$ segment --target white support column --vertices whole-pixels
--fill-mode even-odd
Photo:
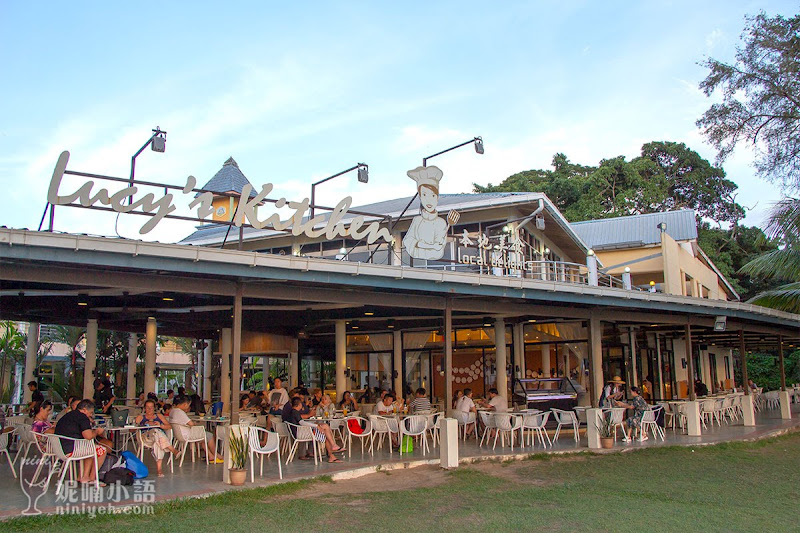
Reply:
[[[550,377],[551,367],[552,369],[551,361],[550,344],[542,344],[541,347],[542,372],[544,377]]]
[[[631,386],[639,386],[638,372],[636,360],[637,360],[637,354],[638,350],[636,338],[635,331],[633,327],[628,327],[628,333],[629,343],[631,358]]]
[[[588,447],[591,449],[597,449],[601,448],[600,434],[597,427],[601,425],[603,414],[602,409],[598,408],[591,408],[586,410],[587,425],[587,429],[586,433],[588,442]]]
[[[783,419],[792,419],[791,410],[791,398],[787,390],[779,391],[779,397],[781,417]]]
[[[203,372],[202,379],[203,377],[202,395],[203,401],[211,402],[211,374],[212,352],[212,339],[205,339],[206,346],[203,351]]]
[[[138,349],[139,341],[137,333],[130,333],[129,336],[128,357],[126,371],[126,404],[129,406],[134,406],[137,398],[136,383],[136,373]]]
[[[156,348],[157,326],[155,317],[149,317],[146,324],[145,343],[144,387],[144,393],[156,392],[156,381],[155,371],[156,367]]]
[[[687,432],[689,436],[701,436],[702,432],[702,425],[700,417],[699,402],[695,401],[690,401],[685,403],[685,411],[687,427]]]
[[[503,318],[497,318],[494,325],[495,333],[496,363],[497,370],[496,379],[497,388],[500,395],[508,399],[508,385],[506,368],[507,364],[505,326],[505,322]]]
[[[753,396],[750,394],[746,395],[741,395],[741,405],[743,413],[743,425],[746,427],[752,427],[756,426],[755,417],[755,411],[754,409]],[[745,382],[744,387],[749,386]]]
[[[513,335],[512,333],[515,365],[519,367],[519,371],[517,377],[524,379],[526,376],[526,366],[524,340],[524,323],[518,323],[513,325]]]
[[[346,329],[346,322],[343,320],[337,320],[335,323],[335,375],[336,395],[337,399],[342,397],[347,388],[347,383],[345,374],[346,368],[346,350],[347,346]]]
[[[23,403],[28,404],[31,400],[32,393],[26,384],[35,381],[34,373],[35,373],[39,344],[39,322],[30,322],[27,335],[26,352],[23,386]]]
[[[298,386],[299,384],[300,371],[299,354],[298,352],[289,352],[290,368],[289,379],[292,386]]]
[[[440,430],[441,431],[440,448],[440,467],[448,469],[458,467],[459,461],[459,452],[458,425],[457,420],[453,418],[445,418]]]
[[[588,284],[594,286],[598,286],[599,282],[598,277],[597,258],[594,254],[593,250],[589,250],[587,254],[586,261],[588,272]]]
[[[452,301],[449,297],[445,299],[444,329],[445,373],[444,379],[445,383],[445,388],[444,409],[446,414],[451,412],[452,408],[453,388],[453,347],[452,339],[453,335],[452,324]]]
[[[594,408],[598,406],[599,398],[603,391],[604,381],[602,361],[602,324],[598,318],[591,316],[589,323],[589,332],[590,336],[589,349],[589,365],[591,386],[590,391],[592,395],[591,404]]]
[[[232,328],[223,328],[221,332],[221,374],[220,399],[223,403],[222,413],[230,413],[231,391],[231,363],[232,341]]]
[[[97,347],[97,338],[98,324],[97,319],[89,319],[87,323],[86,340],[86,347],[84,373],[83,397],[86,399],[92,399],[94,395],[94,382],[96,365]]]
[[[395,375],[393,385],[394,390],[399,394],[403,390],[402,385],[403,380],[402,369],[402,333],[399,331],[393,331],[393,364]]]

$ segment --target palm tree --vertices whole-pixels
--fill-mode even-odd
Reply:
[[[761,293],[750,300],[751,303],[795,313],[800,313],[800,245],[800,198],[789,197],[777,203],[771,212],[765,232],[767,236],[779,242],[779,248],[754,259],[742,267],[741,272],[748,274],[786,282],[778,287]]]

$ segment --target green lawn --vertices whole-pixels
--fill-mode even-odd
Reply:
[[[800,531],[800,482],[800,434],[795,434],[754,443],[730,443],[711,447],[651,449],[606,455],[532,456],[529,460],[510,463],[485,463],[460,468],[443,476],[434,469],[378,474],[358,480],[334,483],[324,480],[227,493],[206,499],[159,504],[153,517],[99,516],[91,520],[77,516],[16,519],[3,524],[4,531],[84,531],[125,533],[151,531],[191,532],[206,531],[348,531],[404,532],[423,531],[592,531]],[[401,477],[416,476],[421,484],[426,484],[428,476],[439,479],[428,487],[405,490],[384,490]]]

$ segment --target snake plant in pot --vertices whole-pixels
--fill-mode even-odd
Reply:
[[[246,464],[249,453],[249,445],[246,432],[246,428],[240,427],[238,432],[231,429],[229,436],[229,448],[231,457],[230,480],[232,485],[243,485],[246,478]]]
[[[601,416],[601,420],[595,426],[599,434],[602,448],[613,448],[613,441],[615,430],[615,426],[610,412],[604,412]]]

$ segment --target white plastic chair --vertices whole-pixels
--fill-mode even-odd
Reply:
[[[287,426],[280,417],[272,416],[270,418],[270,423],[272,428],[277,434],[283,450],[287,455],[291,445],[291,436]]]
[[[245,429],[248,433],[251,477],[251,482],[254,482],[254,473],[255,455],[260,455],[260,475],[263,476],[263,468],[264,456],[277,453],[277,462],[279,473],[279,479],[282,479],[282,470],[280,452],[280,439],[277,433],[268,431],[262,428],[254,426]],[[261,436],[266,433],[266,442],[262,447],[261,443]]]
[[[370,414],[369,417],[372,427],[372,441],[373,446],[377,437],[378,443],[377,449],[381,449],[385,437],[388,441],[388,445],[391,456],[393,452],[391,440],[391,434],[400,432],[395,418],[379,416]]]
[[[306,425],[296,425],[288,422],[284,422],[292,436],[292,444],[289,453],[287,457],[286,464],[293,460],[300,442],[310,443],[310,446],[313,450],[315,466],[318,464],[318,450],[313,429],[313,427]],[[294,432],[292,432],[292,428],[294,428]]]
[[[489,417],[493,419],[493,423],[496,430],[493,446],[493,451],[496,447],[496,443],[498,436],[501,438],[501,446],[505,446],[505,434],[509,435],[511,449],[513,453],[514,445],[514,435],[518,430],[520,433],[520,441],[522,441],[522,416],[506,413],[494,413]]]
[[[614,435],[614,439],[615,443],[617,439],[617,428],[620,428],[622,430],[624,437],[626,434],[624,428],[624,418],[626,410],[625,408],[611,408],[609,409],[603,409],[603,412],[610,412],[610,415],[613,426]]]
[[[182,466],[187,449],[191,446],[192,456],[192,462],[195,462],[195,447],[202,445],[205,450],[205,455],[206,463],[209,464],[209,452],[206,437],[206,432],[204,427],[199,425],[193,426],[189,426],[173,423],[171,423],[176,443],[176,447],[180,453],[180,461],[179,466]]]
[[[549,419],[551,411],[529,414],[527,413],[522,416],[522,428],[523,444],[524,442],[524,433],[527,429],[529,433],[529,445],[533,446],[535,442],[534,432],[538,437],[541,445],[546,448],[548,445],[552,447],[552,442],[546,430],[546,425]],[[546,439],[547,444],[544,443]]]
[[[488,444],[487,434],[490,436],[491,430],[495,428],[494,422],[494,418],[491,416],[493,412],[487,411],[478,411],[479,415],[482,423],[483,423],[484,429],[480,439],[479,446],[483,446],[484,439],[486,439]]]
[[[663,406],[659,405],[644,411],[641,423],[641,430],[642,434],[646,435],[648,426],[653,434],[654,439],[660,435],[662,442],[665,438],[664,430],[657,424],[658,413],[663,410]]]
[[[433,411],[433,413],[426,415],[427,427],[427,432],[430,434],[432,446],[435,448],[440,437],[440,421],[441,417],[439,413]]]
[[[477,417],[475,412],[453,411],[453,417],[457,420],[459,432],[459,434],[465,442],[467,438],[467,429],[471,424],[476,425]],[[476,441],[478,438],[478,431],[476,430],[474,434]]]
[[[371,421],[357,416],[347,416],[346,423],[348,457],[352,457],[352,439],[355,438],[360,439],[362,458],[364,454],[364,444],[365,440],[368,440],[370,445],[369,448],[370,454],[374,456],[373,443],[373,434]],[[362,429],[362,433],[352,433],[350,426],[350,420],[356,421]]]
[[[6,456],[13,475],[16,479],[17,475],[14,467],[14,461],[12,460],[8,451],[9,437],[13,432],[6,432],[4,433],[0,433],[0,453],[4,453]]]
[[[427,432],[428,426],[427,419],[427,415],[412,415],[403,419],[399,425],[400,433],[400,455],[403,455],[403,443],[402,445],[403,436],[418,437],[422,438],[423,450],[423,455],[426,455],[428,446],[427,439]]]
[[[98,464],[95,444],[93,440],[83,439],[76,439],[53,434],[43,434],[47,440],[46,449],[47,455],[52,457],[54,462],[51,469],[47,482],[49,484],[50,477],[55,470],[56,462],[62,462],[61,473],[56,488],[56,496],[60,492],[65,477],[69,472],[71,481],[76,481],[75,468],[80,468],[80,461],[91,458],[94,462],[95,482],[96,489],[99,490]],[[72,441],[73,445],[73,451],[69,456],[63,451],[62,441]],[[37,479],[39,471],[44,461],[41,462],[34,479]]]
[[[134,444],[137,450],[139,459],[143,461],[144,459],[144,449],[152,449],[153,445],[148,443],[144,440],[143,435],[146,430],[132,430],[137,432],[136,433]],[[169,450],[165,450],[165,453],[169,454],[168,462],[170,467],[170,472],[174,474],[174,456]],[[172,443],[174,439],[174,434],[172,429],[165,429],[164,431],[170,443]]]
[[[22,455],[19,467],[21,471],[31,447],[36,446],[39,450],[38,440],[32,430],[32,427],[27,425],[23,425],[17,427],[14,433],[19,437],[18,444],[17,443],[18,448],[12,463],[16,463],[17,459]],[[7,454],[7,443],[4,445],[0,444],[0,445]]]
[[[576,414],[572,411],[568,411],[552,408],[551,410],[558,425],[552,441],[557,443],[562,426],[572,426],[574,434],[574,439],[577,444],[580,440],[579,423]]]

